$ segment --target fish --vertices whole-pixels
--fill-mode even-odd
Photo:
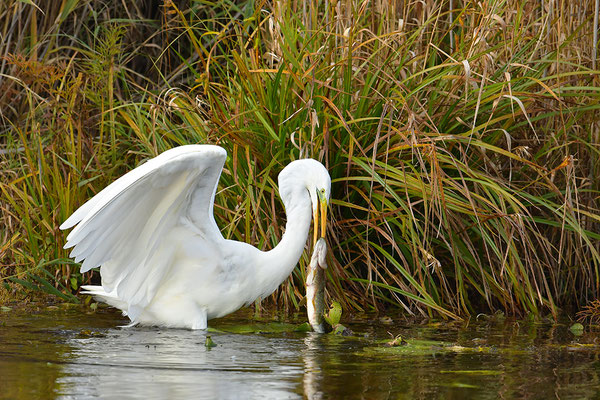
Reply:
[[[327,245],[324,238],[319,238],[315,245],[307,271],[306,282],[307,314],[309,322],[314,331],[318,333],[326,333],[332,329],[324,318],[325,308],[325,270],[327,267],[326,261],[327,249]]]

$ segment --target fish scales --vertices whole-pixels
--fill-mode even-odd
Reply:
[[[315,332],[324,333],[328,332],[328,325],[324,319],[325,307],[325,300],[324,296],[325,286],[325,270],[327,267],[326,261],[327,247],[325,239],[320,238],[315,245],[308,268],[306,282],[307,311],[309,322]]]

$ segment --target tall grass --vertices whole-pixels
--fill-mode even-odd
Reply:
[[[80,204],[117,177],[165,149],[185,143],[216,143],[229,150],[215,211],[224,236],[269,249],[280,240],[285,218],[275,185],[277,173],[292,159],[311,157],[324,161],[333,177],[328,296],[341,301],[346,309],[365,310],[400,307],[410,314],[459,318],[475,313],[499,310],[512,314],[559,312],[561,308],[577,309],[600,296],[600,276],[598,190],[599,180],[598,72],[595,68],[593,1],[561,2],[498,0],[475,1],[367,2],[165,2],[159,8],[84,0],[50,3],[9,0],[0,5],[2,43],[0,71],[1,137],[0,203],[1,215],[0,275],[13,294],[28,285],[71,298],[80,284],[96,277],[81,276],[62,248],[64,236],[56,227]],[[288,309],[301,307],[306,254],[292,276],[269,300]]]

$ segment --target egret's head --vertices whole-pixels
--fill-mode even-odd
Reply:
[[[285,202],[287,197],[293,192],[292,186],[299,189],[308,191],[312,204],[314,228],[314,244],[319,237],[324,237],[326,232],[327,212],[330,197],[331,179],[327,170],[320,162],[312,159],[302,159],[291,162],[280,174],[279,179],[280,193]],[[290,189],[290,194],[285,192]]]

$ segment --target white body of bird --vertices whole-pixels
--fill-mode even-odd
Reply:
[[[320,206],[325,216],[330,189],[330,176],[318,161],[308,159],[291,162],[279,175],[279,189],[287,214],[286,230],[279,244],[271,251],[261,251],[245,243],[225,239],[216,225],[213,215],[213,205],[219,177],[226,158],[225,150],[215,145],[187,145],[168,150],[121,177],[84,204],[61,225],[61,230],[76,226],[68,236],[65,248],[73,247],[71,255],[78,262],[83,260],[81,273],[100,266],[102,286],[84,286],[88,293],[121,310],[130,318],[132,323],[196,329],[206,329],[208,319],[221,317],[270,294],[287,278],[296,265],[304,249],[310,228],[311,213],[316,216]]]

